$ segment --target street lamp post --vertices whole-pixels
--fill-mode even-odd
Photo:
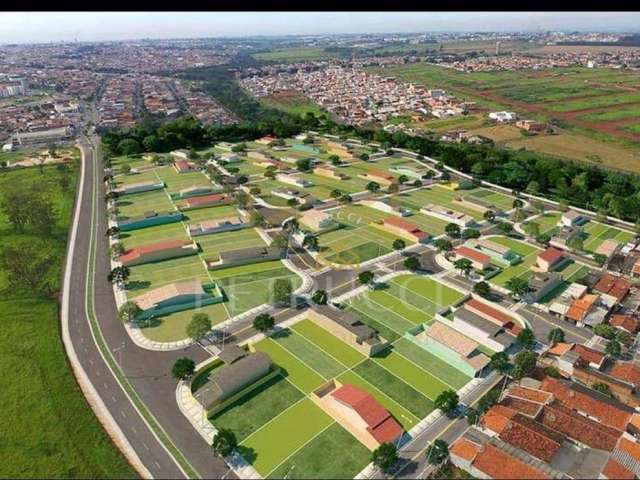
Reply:
[[[122,357],[121,359],[122,351],[126,345],[124,341],[123,341],[119,347],[113,349],[114,354],[116,351],[118,354],[118,365],[120,370],[122,370]]]

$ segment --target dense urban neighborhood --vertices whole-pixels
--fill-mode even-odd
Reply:
[[[8,437],[6,453],[0,453],[0,477],[289,478],[640,478],[640,181],[638,165],[640,82],[637,34],[547,32],[543,33],[455,33],[334,35],[0,45],[0,289],[7,328],[2,366],[7,372],[6,411],[0,415]]]

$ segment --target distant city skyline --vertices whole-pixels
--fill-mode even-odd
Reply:
[[[454,32],[470,32],[563,31],[636,32],[640,30],[640,12],[634,12],[101,12],[67,12],[63,13],[5,12],[0,15],[0,43],[40,43],[70,41],[110,41],[143,39],[239,37],[256,36],[389,33]]]

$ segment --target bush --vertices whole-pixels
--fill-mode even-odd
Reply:
[[[185,380],[190,377],[195,371],[195,362],[189,358],[185,357],[177,359],[172,368],[172,374],[174,378],[181,380]]]

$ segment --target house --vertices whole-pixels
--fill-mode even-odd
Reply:
[[[361,205],[394,215],[404,217],[413,215],[412,211],[404,207],[397,205],[392,204],[390,200],[386,198],[383,198],[378,200],[362,200],[356,203]]]
[[[632,435],[626,434],[621,436],[613,452],[606,465],[602,471],[599,478],[610,479],[631,479],[640,478],[640,444]]]
[[[300,224],[310,229],[315,232],[331,228],[338,225],[337,223],[329,213],[314,209],[309,209],[300,217]]]
[[[154,317],[158,317],[172,313],[222,302],[224,299],[222,292],[217,285],[207,285],[208,292],[199,281],[193,280],[171,283],[151,290],[131,300],[138,305],[143,312],[135,318],[138,320],[143,320]]]
[[[292,189],[286,188],[276,188],[271,190],[271,194],[277,197],[284,198],[282,199],[289,200],[294,199],[301,203],[306,203],[305,200],[306,197],[309,197],[309,193]]]
[[[247,227],[247,225],[243,220],[235,216],[205,221],[192,225],[188,225],[187,229],[189,236],[193,237],[229,231],[235,231]]]
[[[234,401],[280,374],[279,370],[275,368],[270,357],[265,352],[255,352],[236,361],[231,364],[214,370],[210,375],[205,385],[197,390],[194,397],[206,411],[208,416],[213,415],[221,410]]]
[[[223,251],[218,254],[218,259],[206,261],[208,270],[214,270],[233,266],[237,266],[275,260],[279,260],[286,257],[286,250],[278,247],[270,246],[258,246],[239,249]]]
[[[131,248],[117,258],[124,266],[134,266],[152,262],[156,262],[186,256],[198,254],[198,247],[193,241],[174,240]]]
[[[499,112],[490,112],[488,116],[490,119],[495,120],[500,123],[505,123],[512,122],[517,120],[517,115],[515,112],[501,111]]]
[[[140,216],[127,218],[123,220],[118,220],[118,227],[121,232],[126,232],[159,225],[167,224],[181,221],[183,217],[183,213],[176,211],[158,213],[154,211],[149,211]]]
[[[394,176],[380,170],[373,169],[367,172],[358,175],[358,177],[363,179],[377,183],[383,186],[388,186],[392,184],[396,181]]]
[[[415,224],[406,220],[396,217],[386,217],[382,222],[382,228],[387,231],[401,236],[417,243],[427,243],[431,235],[423,231]]]
[[[612,296],[620,303],[623,301],[628,294],[631,288],[631,282],[622,277],[608,273],[604,273],[596,283],[593,288],[595,291]]]
[[[569,211],[562,213],[560,221],[561,226],[569,227],[573,227],[581,225],[588,221],[588,217],[576,211],[572,210],[567,210]]]
[[[518,321],[513,317],[513,313],[507,313],[495,306],[492,306],[475,298],[471,298],[464,303],[464,307],[471,312],[495,324],[500,326],[515,336],[521,331],[521,328]]]
[[[588,316],[596,307],[599,296],[592,294],[585,294],[583,297],[573,300],[566,314],[566,318],[581,326],[585,324]]]
[[[374,440],[370,448],[373,450],[382,443],[394,443],[403,435],[404,431],[402,427],[380,403],[368,392],[352,384],[344,384],[332,391],[330,395],[336,401],[338,405],[347,410],[346,415],[351,418],[356,431],[367,432]]]
[[[468,308],[464,307],[454,310],[454,316],[450,324],[451,327],[477,342],[490,350],[500,352],[507,350],[515,341],[516,337],[503,326],[487,319]]]
[[[561,264],[565,259],[563,251],[559,249],[552,247],[548,247],[547,249],[538,255],[536,260],[535,269],[540,272],[549,272],[553,270]]]
[[[620,247],[621,243],[616,240],[612,238],[611,239],[607,239],[602,242],[594,252],[596,254],[606,256],[607,260],[611,258],[617,251]]]
[[[640,329],[640,321],[636,318],[629,315],[619,314],[613,314],[610,319],[610,325],[622,330],[624,330],[633,335],[635,335]]]
[[[635,386],[625,381],[622,381],[606,373],[593,369],[577,365],[573,372],[572,379],[577,381],[584,385],[589,386],[596,384],[603,384],[608,386],[612,396],[620,402],[633,408],[640,406],[640,398],[635,393]]]
[[[404,335],[411,341],[467,375],[473,377],[479,375],[490,362],[490,358],[480,351],[478,342],[441,321],[437,319],[430,325],[425,327],[420,331],[416,331],[415,335]]]
[[[540,133],[545,131],[546,125],[542,123],[537,122],[533,120],[520,120],[515,122],[515,126],[526,131],[536,133]]]
[[[222,154],[220,157],[220,161],[224,164],[233,164],[242,162],[243,160],[239,155],[232,153],[225,153],[227,154]]]
[[[306,313],[309,319],[334,335],[364,355],[370,357],[387,348],[388,344],[386,339],[378,335],[376,331],[361,321],[358,317],[351,313],[328,305],[318,305],[314,304]]]
[[[192,186],[184,188],[179,191],[177,195],[171,194],[172,198],[181,199],[211,194],[219,192],[222,189],[209,186],[205,186],[199,185],[197,186]]]
[[[276,140],[277,139],[271,136],[264,136],[259,139],[255,140],[255,142],[264,145],[269,146],[275,142]]]
[[[498,243],[486,238],[480,238],[476,239],[469,239],[465,244],[465,246],[476,250],[490,257],[497,265],[508,266],[515,265],[521,261],[521,256],[506,246]]]
[[[270,162],[269,165],[271,164],[272,160],[273,160],[271,156],[260,151],[250,151],[247,153],[247,157],[253,160],[255,160],[259,162]]]
[[[190,198],[178,205],[178,208],[182,211],[221,205],[230,205],[234,201],[232,196],[227,194],[212,194],[210,195],[199,196]]]
[[[313,186],[313,182],[312,182],[305,178],[300,174],[276,174],[276,180],[284,183],[298,187],[307,188]]]
[[[485,270],[487,268],[491,265],[491,258],[487,255],[474,249],[463,246],[456,247],[453,251],[453,260],[456,261],[462,259],[466,259],[471,261],[473,268],[479,271]]]
[[[564,226],[550,239],[549,244],[560,249],[566,250],[568,249],[567,244],[576,236],[581,236],[582,234],[581,229],[574,227]]]
[[[399,176],[403,175],[411,179],[416,179],[420,180],[428,176],[429,172],[434,172],[427,167],[411,164],[392,165],[388,170],[393,173]]]
[[[114,189],[113,192],[120,196],[124,195],[133,194],[163,189],[165,187],[165,183],[162,181],[144,181],[146,182],[132,183],[134,184],[123,185],[119,187]]]
[[[187,173],[193,171],[194,169],[191,163],[186,160],[182,159],[178,159],[173,162],[173,165],[177,173]]]
[[[453,223],[463,228],[467,228],[475,225],[475,220],[470,216],[442,206],[433,204],[427,204],[421,208],[420,212],[440,219],[450,223]]]
[[[537,272],[529,279],[529,285],[530,291],[524,295],[524,298],[527,302],[534,303],[539,301],[556,288],[562,284],[564,280],[561,274],[554,272]]]
[[[314,167],[313,174],[325,177],[338,180],[346,180],[350,178],[349,176],[345,174],[340,172],[334,167],[324,165]]]

